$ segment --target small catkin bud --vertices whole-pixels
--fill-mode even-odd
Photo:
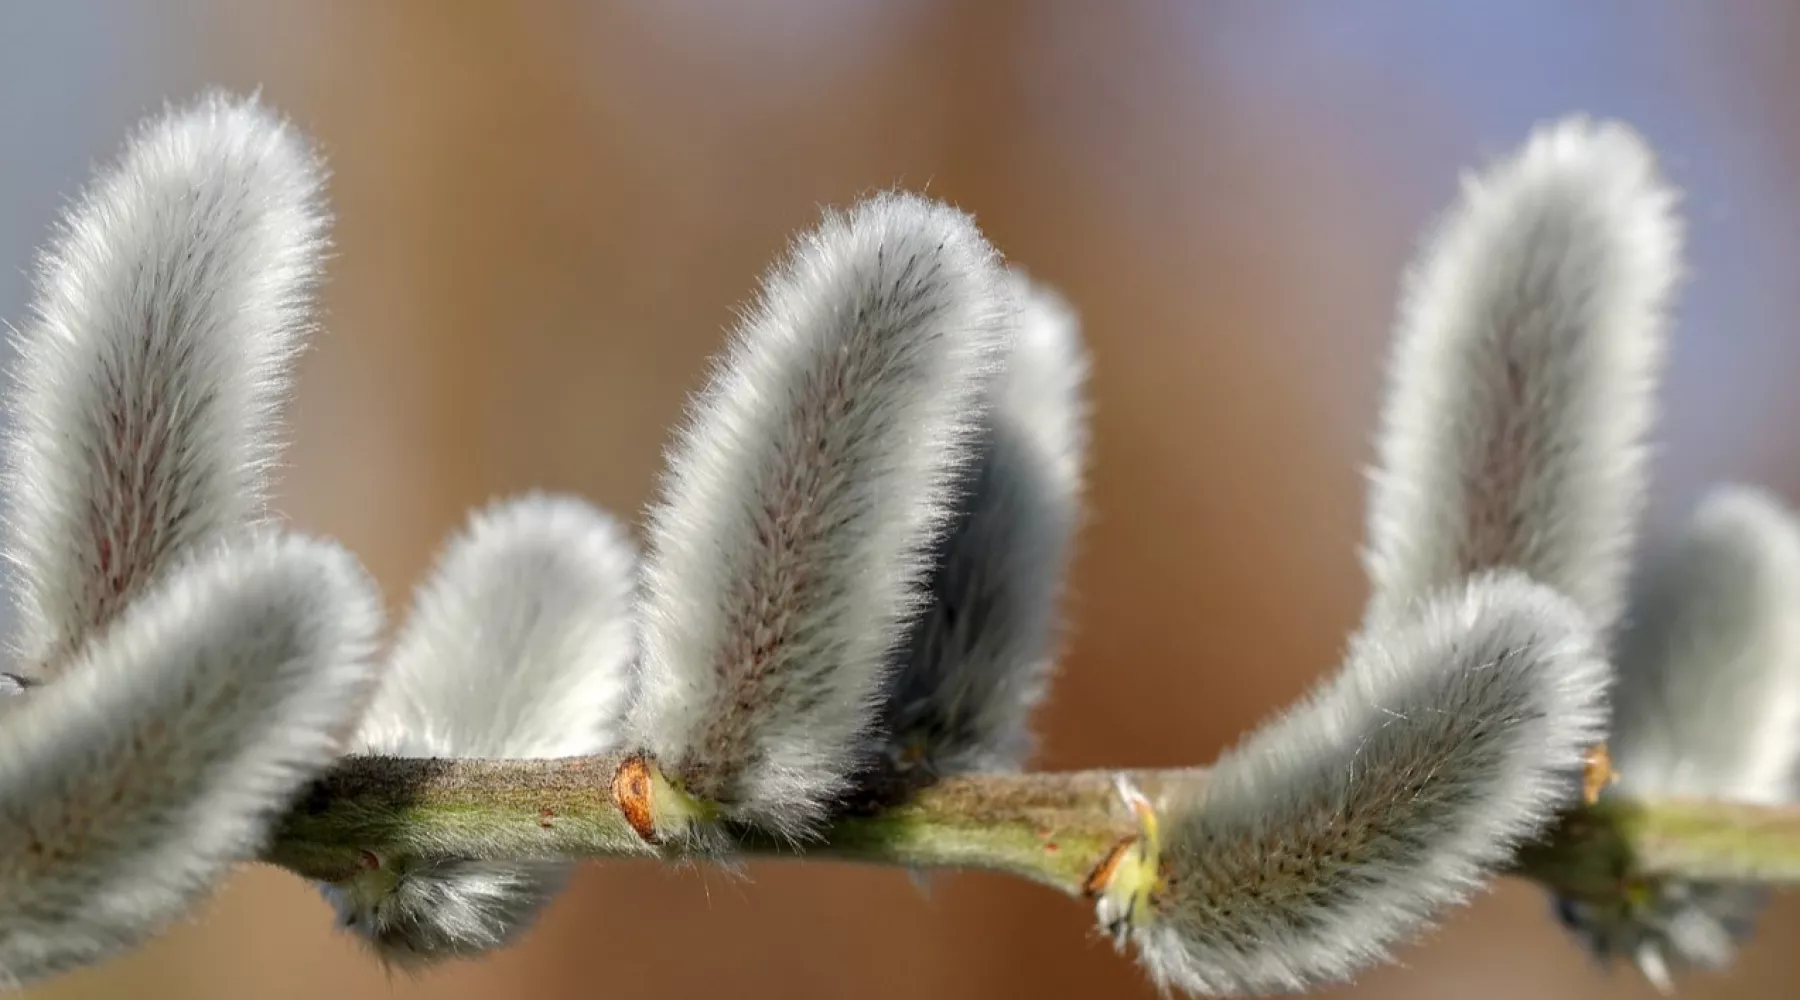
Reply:
[[[634,553],[622,529],[610,517],[576,498],[534,495],[498,503],[474,517],[468,529],[450,545],[416,598],[414,610],[397,642],[382,686],[365,716],[358,742],[363,753],[426,757],[552,758],[609,752],[619,746],[623,711],[632,685]],[[340,925],[365,940],[386,963],[409,967],[478,954],[507,945],[524,933],[566,882],[573,865],[559,861],[508,862],[373,855],[364,871],[321,889],[337,910]]]

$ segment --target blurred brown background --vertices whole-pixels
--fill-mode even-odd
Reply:
[[[306,361],[285,507],[300,525],[340,537],[361,553],[397,602],[468,507],[535,486],[579,491],[627,515],[647,499],[667,430],[765,262],[824,205],[898,183],[971,209],[1005,253],[1064,290],[1083,312],[1097,366],[1093,517],[1077,568],[1072,649],[1044,723],[1046,767],[1201,762],[1332,664],[1364,596],[1355,551],[1391,299],[1416,233],[1453,194],[1458,170],[1514,145],[1534,120],[1575,110],[1626,117],[1648,133],[1687,192],[1693,267],[1667,387],[1652,525],[1666,525],[1715,479],[1755,478],[1800,501],[1800,334],[1800,112],[1795,111],[1800,4],[1741,2],[1711,9],[1652,2],[1283,3],[1128,0],[582,0],[149,4],[82,2],[0,5],[0,315],[21,316],[29,254],[58,207],[138,115],[210,83],[257,87],[317,136],[334,163],[339,249],[328,294],[329,331]],[[624,863],[590,867],[521,948],[416,979],[389,976],[330,929],[327,910],[306,885],[268,869],[245,872],[199,921],[140,954],[34,994],[48,998],[876,998],[1151,997],[1142,975],[1091,932],[1086,908],[996,877],[942,877],[926,899],[899,872],[753,864],[750,879]],[[1598,973],[1554,926],[1536,889],[1506,883],[1342,997],[1650,997],[1635,976]],[[1799,966],[1800,900],[1785,900],[1732,973],[1689,980],[1687,998],[1787,997]]]

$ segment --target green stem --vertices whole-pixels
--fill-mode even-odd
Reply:
[[[313,879],[341,880],[376,858],[395,856],[494,859],[622,857],[680,853],[680,846],[651,847],[635,832],[613,797],[612,784],[623,756],[521,761],[348,758],[289,811],[264,859]],[[1116,792],[1113,771],[972,775],[946,779],[894,806],[840,819],[817,842],[795,846],[746,830],[732,830],[731,849],[740,855],[824,858],[925,869],[968,868],[1008,873],[1078,897],[1100,866],[1141,829]],[[1514,872],[1562,893],[1590,898],[1615,892],[1624,880],[1664,876],[1800,884],[1800,810],[1711,803],[1610,801],[1569,812],[1543,841],[1520,852]],[[1205,781],[1203,770],[1127,772],[1152,803],[1160,803],[1167,788]]]
[[[621,758],[615,755],[551,760],[462,760],[350,757],[316,784],[286,815],[263,859],[310,878],[338,881],[364,866],[365,855],[489,859],[637,856],[655,853],[631,828],[613,800],[610,785]]]
[[[1627,883],[1662,878],[1783,885],[1800,884],[1800,809],[1698,801],[1608,801],[1569,812],[1543,840],[1520,851],[1514,871],[1577,899],[1602,900],[1616,896]]]
[[[1650,872],[1676,872],[1692,877],[1717,880],[1791,884],[1800,883],[1800,810],[1786,807],[1772,809],[1738,804],[1670,801],[1636,807],[1621,816],[1627,840],[1634,845],[1640,867]]]

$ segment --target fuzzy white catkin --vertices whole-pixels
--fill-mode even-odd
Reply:
[[[1717,489],[1701,502],[1685,531],[1667,551],[1652,559],[1618,645],[1614,719],[1609,742],[1623,794],[1713,798],[1769,805],[1791,802],[1800,747],[1800,526],[1779,501],[1757,488],[1731,486]]]
[[[1439,910],[1468,896],[1527,837],[1539,831],[1573,791],[1567,776],[1604,729],[1607,668],[1585,616],[1566,598],[1517,574],[1499,574],[1462,583],[1371,625],[1353,641],[1343,669],[1299,705],[1261,727],[1222,759],[1202,783],[1162,803],[1166,883],[1147,924],[1133,932],[1142,960],[1157,983],[1203,996],[1296,991],[1345,980],[1421,930]]]
[[[1708,494],[1677,541],[1651,561],[1619,639],[1610,748],[1619,783],[1608,793],[1635,798],[1714,799],[1776,806],[1793,801],[1796,763],[1800,761],[1800,524],[1778,500],[1755,488],[1729,485]],[[1753,886],[1663,880],[1650,901],[1625,916],[1565,900],[1561,916],[1601,955],[1632,958],[1655,983],[1668,989],[1674,968],[1725,966],[1748,931],[1767,893]]]
[[[267,836],[269,824],[302,785],[336,757],[331,735],[352,720],[367,695],[370,653],[380,626],[379,599],[354,559],[333,545],[294,538],[264,537],[211,546],[155,583],[125,609],[105,634],[85,646],[56,681],[33,690],[0,726],[0,987],[21,985],[114,955],[147,939],[193,907],[237,863],[252,858]]]
[[[298,133],[257,103],[214,93],[146,122],[75,203],[39,262],[33,313],[19,328],[6,453],[7,555],[19,570],[20,653],[24,661],[51,670],[181,552],[260,518],[290,362],[312,322],[312,295],[327,234],[321,168]]]
[[[724,815],[793,838],[811,833],[860,763],[886,677],[930,566],[930,542],[948,523],[955,474],[972,460],[985,388],[1009,343],[1010,319],[1004,270],[969,216],[915,196],[889,193],[828,216],[771,271],[671,453],[662,498],[651,515],[644,584],[642,687],[629,719],[630,738],[691,794],[717,804]]]
[[[1604,632],[1617,618],[1646,475],[1645,445],[1664,346],[1665,314],[1679,270],[1681,227],[1674,213],[1675,193],[1660,177],[1650,148],[1624,124],[1573,118],[1538,128],[1519,151],[1464,183],[1462,196],[1428,241],[1408,277],[1391,363],[1369,509],[1365,561],[1373,586],[1372,615],[1395,609],[1469,574],[1495,568],[1517,569],[1570,595]]]
[[[426,757],[551,758],[616,750],[632,679],[634,554],[625,532],[613,519],[578,498],[536,494],[491,505],[449,546],[418,595],[357,741],[362,753]],[[564,884],[573,865],[556,861],[482,862],[453,859],[430,861],[382,857],[380,868],[323,889],[338,911],[340,924],[361,937],[387,962],[405,966],[480,953],[516,940]]]
[[[1088,364],[1076,316],[1062,297],[1015,269],[1011,285],[1020,310],[1016,336],[1002,375],[994,381],[973,464],[960,479],[954,520],[937,545],[924,613],[916,620],[890,684],[881,727],[886,741],[881,761],[901,782],[963,772],[1006,770],[1020,766],[1031,751],[1030,713],[1045,692],[1058,638],[1057,612],[1078,523],[1088,434],[1084,393]]]

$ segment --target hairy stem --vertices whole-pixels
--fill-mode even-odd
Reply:
[[[623,857],[679,854],[681,847],[652,847],[639,836],[613,797],[612,785],[623,755],[551,760],[442,760],[352,757],[320,781],[285,817],[263,858],[308,878],[339,880],[374,858],[397,856],[491,859]],[[1136,836],[1140,826],[1115,791],[1115,771],[972,775],[946,779],[888,808],[862,810],[833,824],[819,842],[796,847],[746,830],[735,831],[732,847],[745,856],[812,857],[930,869],[959,868],[1003,871],[1078,897],[1118,846]],[[1627,880],[1666,876],[1800,884],[1800,810],[1710,803],[1609,801],[1570,811],[1541,843],[1522,849],[1513,872],[1568,895],[1595,899],[1616,892]],[[1129,771],[1125,775],[1156,804],[1167,788],[1204,782],[1203,770]]]

